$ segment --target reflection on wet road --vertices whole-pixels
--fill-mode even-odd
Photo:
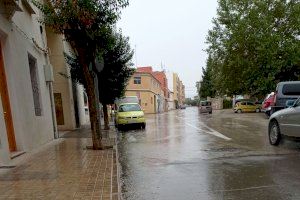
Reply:
[[[299,143],[285,140],[283,144],[278,147],[269,146],[267,136],[267,121],[261,113],[245,114],[235,114],[230,111],[217,111],[210,115],[199,115],[197,108],[188,108],[184,110],[178,110],[156,115],[147,115],[147,130],[133,130],[119,133],[118,144],[121,167],[122,190],[124,199],[130,200],[167,199],[190,200],[207,199],[299,199],[300,193],[300,166]]]

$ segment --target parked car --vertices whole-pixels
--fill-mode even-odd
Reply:
[[[234,111],[235,113],[250,112],[260,112],[260,110],[259,105],[258,107],[255,103],[248,101],[243,101],[236,103],[234,107]]]
[[[212,114],[212,109],[211,102],[209,101],[200,101],[199,108],[199,112],[202,113],[207,113]]]
[[[187,106],[186,105],[182,105],[178,108],[182,109],[186,109]]]
[[[291,81],[287,82],[281,82],[277,84],[277,86],[274,99],[274,104],[275,105],[271,106],[270,115],[271,115],[277,111],[278,111],[285,108],[286,104],[286,101],[291,100],[295,100],[299,98],[300,96],[300,81]]]
[[[274,103],[275,93],[273,92],[269,94],[268,94],[262,104],[262,106],[261,111],[265,113],[268,117],[270,116],[270,112],[273,105],[274,107]]]
[[[255,104],[258,108],[259,106],[260,111],[262,108],[262,106],[263,100],[259,100],[255,102]]]
[[[286,108],[275,113],[270,117],[269,124],[268,133],[269,137],[269,141],[271,145],[277,145],[279,144],[281,139],[282,139],[282,135],[284,135],[292,137],[300,137],[300,98],[298,98],[294,103],[293,105],[288,108]]]
[[[234,104],[236,104],[240,102],[245,102],[246,101],[253,102],[253,100],[251,99],[236,99],[234,102]]]
[[[146,125],[146,121],[144,115],[144,113],[138,103],[121,103],[123,104],[119,104],[118,109],[116,113],[115,122],[116,127],[119,129],[125,126],[126,125],[132,124],[136,124],[141,126],[141,128],[145,129]]]

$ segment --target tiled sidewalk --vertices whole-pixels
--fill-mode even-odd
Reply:
[[[118,199],[116,160],[116,154],[114,149],[109,149],[100,151],[88,150],[85,147],[91,143],[91,138],[71,138],[63,138],[49,144],[44,148],[38,152],[32,155],[14,168],[5,171],[0,169],[0,199],[101,199],[105,200],[112,199]],[[104,139],[106,144],[114,144],[114,139]]]

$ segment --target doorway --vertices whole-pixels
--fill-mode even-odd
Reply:
[[[17,150],[16,145],[14,129],[12,116],[10,102],[8,90],[6,77],[4,65],[4,61],[1,43],[0,41],[0,94],[2,102],[3,111],[6,128],[7,135],[9,146],[10,153],[11,152],[13,152]]]

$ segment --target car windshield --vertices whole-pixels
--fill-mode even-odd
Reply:
[[[122,104],[119,108],[119,112],[123,112],[136,111],[141,111],[141,109],[139,105],[137,104],[124,104],[123,106]]]
[[[202,101],[204,102],[201,102],[201,106],[211,106],[211,102],[206,101]]]

